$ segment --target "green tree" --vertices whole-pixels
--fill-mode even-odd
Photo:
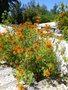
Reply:
[[[30,2],[28,2],[27,7],[30,8],[35,8],[35,0],[30,0]]]
[[[40,9],[39,1],[36,6],[36,9],[39,15]]]
[[[16,4],[11,6],[13,7],[10,8],[11,16],[11,22],[14,23],[19,23],[23,22],[23,15],[22,17],[23,10],[21,6],[21,2],[17,1],[19,2],[14,3]]]
[[[40,8],[40,14],[42,14],[43,15],[48,13],[47,7],[44,5],[43,4]]]
[[[58,5],[56,3],[53,8],[52,10],[51,8],[51,13],[53,14],[57,14]]]
[[[38,14],[35,8],[31,9],[32,8],[26,8],[28,9],[24,10],[23,15],[23,19],[24,23],[26,21],[32,21],[30,22],[34,23],[37,15]]]
[[[10,4],[15,4],[13,2],[19,1],[17,0],[0,0],[0,23],[2,19],[1,20],[2,14],[4,11],[4,10],[9,11],[9,8]]]
[[[65,10],[65,6],[63,2],[62,2],[59,7],[60,12],[64,12]]]

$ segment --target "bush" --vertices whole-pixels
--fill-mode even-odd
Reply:
[[[42,23],[51,22],[55,21],[58,16],[59,15],[50,14],[46,14],[44,15],[40,15],[41,19],[40,22]]]
[[[24,21],[29,21],[33,23],[37,22],[36,21],[36,18],[38,14],[37,11],[38,10],[33,9],[35,8],[31,9],[28,8],[24,10],[23,15],[23,21],[26,22]]]
[[[65,39],[68,40],[68,11],[64,12],[59,15],[58,22],[58,26],[60,30],[63,34]]]
[[[68,41],[68,26],[65,26],[62,32],[64,36],[64,39]]]
[[[1,51],[0,55],[2,58],[0,59],[4,60],[3,59],[7,61],[7,64],[11,65],[11,66],[16,68],[15,74],[14,74],[18,80],[18,82],[22,81],[22,80],[27,83],[30,84],[32,83],[34,79],[37,81],[39,81],[44,78],[49,76],[54,75],[58,73],[57,71],[58,66],[56,54],[55,54],[52,42],[49,40],[48,40],[47,36],[44,35],[46,34],[43,34],[41,29],[39,30],[36,29],[37,24],[35,23],[33,26],[30,22],[26,22],[26,23],[23,24],[25,25],[20,24],[19,27],[13,26],[12,25],[13,29],[11,32],[11,34],[9,30],[8,29],[6,33],[4,33],[0,34],[0,53]],[[46,27],[46,31],[49,32],[50,30],[50,26],[47,25]],[[41,37],[41,39],[38,38]],[[46,38],[46,39],[43,38],[47,37]],[[39,17],[38,18],[39,20]]]
[[[68,26],[68,11],[64,12],[59,15],[58,22],[58,26],[62,33],[62,30],[66,27],[64,26]]]
[[[6,25],[9,25],[10,24],[9,20],[9,16],[7,11],[5,10],[2,14],[2,18],[1,16],[2,20],[2,23]]]

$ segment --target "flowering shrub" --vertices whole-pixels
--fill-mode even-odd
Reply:
[[[68,26],[65,26],[62,32],[65,40],[68,41]]]
[[[7,28],[7,32],[5,32],[1,34],[0,35],[0,55],[1,59],[6,60],[7,64],[8,64],[16,68],[15,74],[13,75],[15,75],[17,80],[19,81],[17,82],[24,81],[29,84],[31,84],[35,78],[36,81],[39,81],[44,78],[53,75],[57,74],[57,72],[58,64],[56,60],[57,60],[56,55],[54,51],[52,42],[50,40],[49,41],[47,36],[45,32],[44,35],[42,29],[39,30],[36,28],[37,26],[36,22],[33,26],[31,22],[25,22],[24,25],[20,24],[19,27],[17,27],[13,25],[12,24],[13,30],[11,32]],[[48,33],[51,31],[49,30],[50,26],[46,25],[45,29],[46,31],[50,36],[54,34]],[[37,17],[38,18],[38,22],[39,24],[39,19],[41,18]],[[39,38],[40,36],[40,40]],[[22,87],[23,89],[23,86]]]
[[[64,39],[68,41],[68,11],[64,11],[66,12],[61,13],[58,19],[58,26],[64,37]]]

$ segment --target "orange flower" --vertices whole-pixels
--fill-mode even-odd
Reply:
[[[44,72],[45,76],[48,77],[50,76],[50,72],[48,70]]]
[[[18,60],[15,60],[15,63],[18,63]]]
[[[22,83],[19,87],[20,90],[24,90],[24,87]]]
[[[14,39],[12,42],[12,44],[15,44],[16,43]]]
[[[19,87],[19,84],[16,84],[16,87]]]
[[[4,32],[1,34],[4,36],[7,34]]]
[[[43,34],[41,32],[40,37],[43,37]]]
[[[18,66],[17,65],[16,70],[20,70],[20,66]]]
[[[2,45],[0,42],[0,47],[1,49]]]
[[[23,29],[23,27],[20,27],[19,29],[20,33]]]
[[[37,60],[41,60],[41,56],[37,56]]]
[[[37,16],[37,22],[39,25],[40,21],[40,16]]]
[[[33,58],[34,56],[32,53],[31,57]]]
[[[43,33],[42,29],[39,29],[39,32],[42,33]]]
[[[28,53],[30,56],[33,55],[31,50],[30,52],[29,50],[29,53]]]
[[[21,33],[19,36],[18,34],[18,38],[21,39],[23,39],[21,38],[23,37]]]
[[[18,79],[20,77],[16,75],[16,79]]]
[[[37,28],[37,23],[34,23],[34,27]]]
[[[21,22],[19,25],[21,28],[23,26]]]
[[[51,41],[47,40],[45,44],[45,47],[48,48],[52,48],[52,45]]]
[[[30,48],[26,48],[26,51],[30,51]]]
[[[23,71],[20,71],[20,72],[21,77],[24,73]]]
[[[21,48],[20,45],[17,45],[16,48],[19,49]]]
[[[10,62],[10,66],[11,65],[14,63]]]
[[[25,50],[23,49],[20,51],[23,53],[25,53]]]
[[[53,65],[50,65],[49,69],[52,70],[53,69]]]
[[[17,49],[17,53],[21,53],[21,49]]]
[[[15,51],[13,51],[13,53],[15,56],[17,52]]]
[[[45,25],[45,29],[48,33],[49,32],[51,27],[49,27],[51,26],[47,24]]]
[[[13,36],[15,36],[15,32],[14,31]]]
[[[8,35],[11,39],[11,34],[9,33],[8,34]]]
[[[7,38],[6,41],[7,42],[10,40]]]
[[[42,36],[42,40],[45,40],[44,36],[43,38]]]
[[[36,42],[33,46],[34,50],[37,50],[38,48],[38,46]]]
[[[40,20],[40,16],[37,16],[37,20]]]

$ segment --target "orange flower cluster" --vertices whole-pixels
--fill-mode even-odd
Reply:
[[[15,63],[18,63],[18,60],[15,60]]]
[[[17,66],[16,69],[17,70],[19,71],[20,70],[20,66]]]
[[[23,24],[21,23],[20,22],[19,27],[23,27]]]
[[[15,40],[12,40],[12,44],[16,44]]]
[[[38,30],[40,31],[38,32],[43,33],[43,30],[41,29]]]
[[[33,49],[36,50],[37,50],[39,46],[38,45],[36,42],[33,46]]]
[[[30,51],[30,48],[26,48],[26,51]]]
[[[19,87],[21,89],[19,90],[24,90],[24,87],[22,83]]]
[[[16,87],[19,87],[20,90],[24,90],[24,88],[23,84],[17,84]]]
[[[43,37],[44,34],[42,33],[41,32],[40,37]]]
[[[27,21],[24,23],[24,25],[27,29],[28,28],[32,26],[32,23]]]
[[[5,36],[6,34],[6,32],[4,32],[3,31],[2,36]]]
[[[40,21],[40,16],[37,16],[37,22],[39,25]]]
[[[16,75],[16,79],[18,79],[20,77]]]
[[[20,71],[20,72],[21,77],[24,73],[23,71]]]
[[[32,52],[33,51],[29,51],[28,53],[30,57],[31,55],[32,59],[34,56]]]
[[[2,45],[0,42],[0,47],[1,49]]]
[[[7,43],[9,40],[9,38],[7,38],[5,42]]]
[[[47,71],[44,72],[45,76],[48,77],[52,74],[47,70]]]
[[[63,16],[68,15],[68,12],[63,12],[61,16],[61,17],[65,17]]]
[[[53,37],[54,35],[54,33],[53,32],[49,32],[44,34],[47,36],[49,36]]]
[[[49,32],[51,28],[50,25],[46,24],[45,26],[45,30],[48,32]]]
[[[11,65],[14,63],[10,62],[10,66]]]
[[[45,48],[52,48],[52,44],[50,40],[47,40],[45,44]]]
[[[21,49],[20,45],[19,45],[17,46],[15,47],[17,48],[13,48],[12,51],[14,55],[17,53],[25,53],[25,50]]]
[[[37,60],[41,60],[41,56],[37,56]]]
[[[34,23],[34,27],[37,28],[37,23]]]

